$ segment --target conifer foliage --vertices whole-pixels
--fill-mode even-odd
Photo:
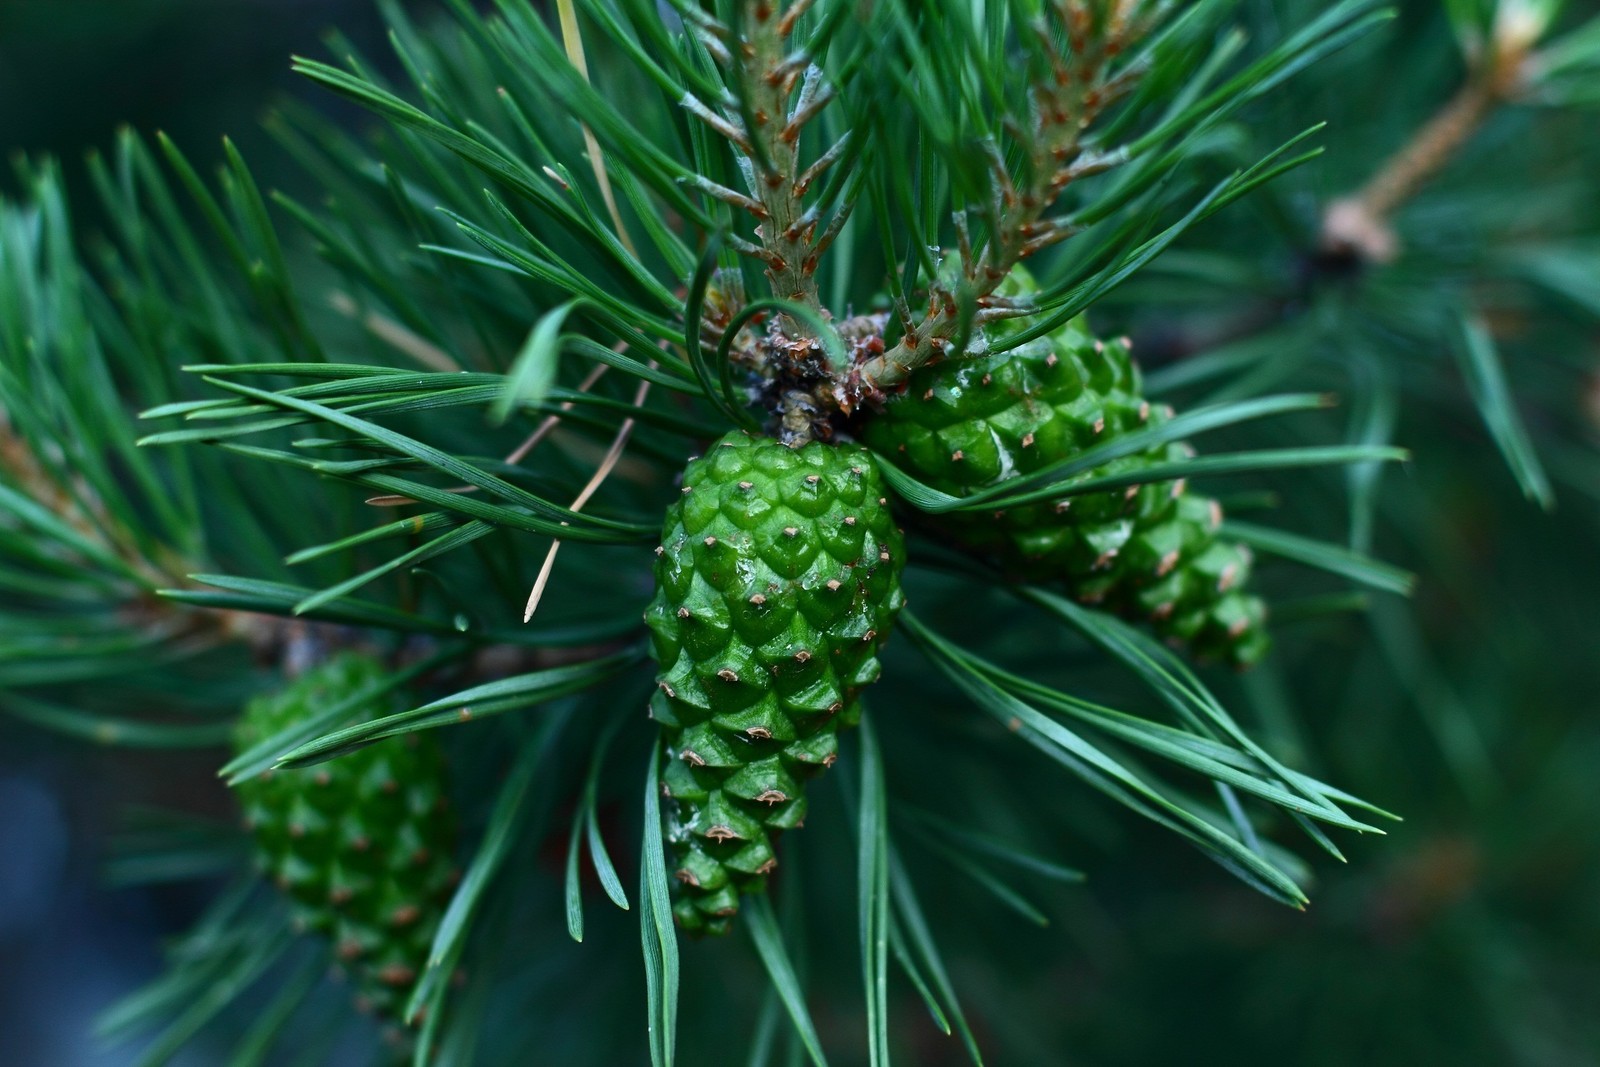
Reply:
[[[177,816],[132,871],[210,873],[227,884],[159,982],[110,1013],[110,1034],[149,1034],[148,1063],[200,1039],[244,1065],[346,1039],[419,1064],[689,1062],[829,1062],[810,1006],[850,1004],[874,1067],[907,1057],[910,996],[975,1063],[985,1056],[944,953],[998,953],[990,922],[1044,918],[1029,898],[1081,877],[1054,854],[1089,824],[1078,798],[1092,793],[1174,834],[1268,899],[1299,909],[1315,869],[1290,844],[1344,858],[1329,832],[1378,833],[1386,811],[1301,769],[1273,644],[1318,656],[1325,624],[1411,587],[1408,573],[1369,557],[1399,388],[1363,394],[1355,431],[1326,415],[1331,384],[1282,352],[1348,354],[1325,337],[1217,350],[1141,374],[1120,331],[1156,304],[1139,286],[1163,270],[1221,285],[1242,275],[1176,252],[1308,171],[1322,115],[1290,91],[1389,19],[1371,0],[1301,6],[1247,42],[1225,0],[792,0],[495,2],[452,1],[423,25],[386,2],[401,82],[334,38],[334,62],[297,58],[299,72],[364,109],[373,127],[353,133],[296,104],[267,123],[316,196],[263,192],[231,143],[214,179],[169,141],[128,133],[87,167],[104,226],[75,225],[56,163],[23,164],[24,194],[0,213],[0,709],[109,746],[215,748],[255,836]],[[1314,271],[1367,270],[1397,251],[1387,220],[1494,107],[1525,93],[1573,106],[1600,59],[1594,23],[1545,44],[1559,4],[1449,5],[1483,74],[1453,127],[1393,163],[1396,173],[1329,215]],[[1488,434],[1532,497],[1549,488],[1481,317],[1457,308],[1464,365]],[[373,1008],[411,1033],[396,1046],[323,1009],[329,945]],[[1279,104],[1290,113],[1277,143],[1260,143],[1248,119]],[[1237,520],[1279,500],[1300,531]],[[1354,528],[1328,529],[1327,494],[1350,495]],[[1292,332],[1292,297],[1249,320]],[[743,928],[750,950],[678,938]],[[988,1027],[1009,1041],[1039,1020]],[[769,983],[734,981],[756,960]]]

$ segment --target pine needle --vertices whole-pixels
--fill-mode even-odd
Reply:
[[[571,411],[575,401],[568,400],[561,403],[559,412],[547,415],[529,436],[515,449],[505,457],[504,462],[509,465],[519,464],[560,422],[564,413]],[[391,507],[408,505],[419,503],[414,499],[403,495],[392,494],[368,498],[365,502],[368,506]],[[609,368],[602,363],[594,368],[577,387],[576,392],[587,393]],[[464,485],[445,489],[446,492],[464,494],[476,492],[477,487]]]
[[[615,199],[601,149],[589,123],[581,123],[588,158],[603,200],[617,233],[618,238],[629,252],[637,257],[637,250],[624,223]],[[575,7],[572,0],[557,0],[561,32],[568,56],[573,66],[586,81],[590,81]]]
[[[609,449],[589,481],[570,506],[570,511],[579,512],[610,475],[620,460],[637,422],[631,416],[622,421]],[[561,539],[554,539],[551,544],[529,596],[523,615],[523,623],[529,622],[540,603],[554,566],[555,560],[562,543]],[[647,398],[652,384],[649,380],[641,380],[633,399],[633,407],[641,407]],[[598,372],[605,370],[603,365],[591,374],[591,380],[598,377]]]

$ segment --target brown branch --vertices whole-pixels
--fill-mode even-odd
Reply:
[[[1396,211],[1448,165],[1497,108],[1515,98],[1524,85],[1533,39],[1520,34],[1515,26],[1505,26],[1495,39],[1493,47],[1482,55],[1459,91],[1386,161],[1358,191],[1330,203],[1323,217],[1322,240],[1325,250],[1337,253],[1353,253],[1370,262],[1391,262],[1399,253],[1399,245],[1390,221]]]

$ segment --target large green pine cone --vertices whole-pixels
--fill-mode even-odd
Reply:
[[[948,513],[928,524],[967,548],[997,559],[1011,571],[1029,579],[1064,581],[1077,600],[1150,622],[1159,635],[1189,647],[1197,656],[1247,667],[1260,659],[1268,647],[1261,600],[1242,591],[1252,563],[1248,547],[1217,538],[1223,512],[1215,500],[1192,493],[1182,481],[1147,484],[990,512]],[[1121,435],[1171,418],[1171,411],[1143,400],[1138,372],[1124,342],[1099,342],[1077,320],[1049,336],[1000,354],[948,360],[919,370],[862,430],[865,441],[929,486],[958,497],[1027,474]],[[1127,473],[1194,454],[1187,445],[1173,443],[1109,462],[1083,478]]]
[[[352,974],[360,1003],[381,1016],[398,1019],[425,962],[456,875],[454,864],[455,824],[446,799],[444,758],[436,741],[425,734],[379,742],[324,764],[298,770],[270,770],[238,784],[237,791],[256,842],[259,866],[294,901],[297,925],[328,937],[341,964]],[[247,706],[235,732],[239,751],[381,680],[386,670],[374,658],[345,652],[309,670],[275,692],[258,697]],[[400,708],[365,708],[360,718]]]
[[[668,746],[662,781],[667,800],[667,831],[679,892],[673,913],[686,931],[720,933],[727,929],[741,893],[760,890],[776,863],[775,836],[802,823],[806,810],[804,782],[836,759],[838,728],[858,722],[857,694],[881,673],[877,653],[902,605],[903,537],[894,524],[882,479],[868,450],[813,442],[797,449],[735,431],[687,466],[680,498],[669,508],[655,570],[657,591],[647,613],[660,670],[652,712],[661,724]]]

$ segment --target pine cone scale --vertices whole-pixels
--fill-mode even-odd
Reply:
[[[679,499],[667,516],[657,567],[657,594],[647,613],[661,670],[652,709],[667,739],[667,762],[662,775],[679,898],[674,914],[690,932],[721,932],[737,909],[738,894],[759,890],[776,863],[775,833],[800,826],[806,814],[805,781],[835,760],[838,729],[856,721],[852,707],[858,692],[880,674],[877,655],[903,599],[898,585],[904,545],[886,506],[886,493],[870,454],[859,447],[812,443],[796,449],[772,440],[733,433],[688,466]]]
[[[1217,540],[1222,511],[1214,500],[1192,493],[1179,481],[1145,483],[991,511],[949,513],[925,525],[1027,579],[1063,582],[1078,601],[1150,623],[1159,635],[1188,645],[1196,655],[1249,667],[1265,653],[1264,604],[1241,590],[1250,572],[1248,550]],[[1000,354],[953,359],[917,370],[905,389],[862,427],[865,441],[934,489],[959,497],[993,487],[1140,428],[1169,420],[1172,411],[1146,402],[1126,342],[1093,340],[1077,322],[1053,334]],[[1081,476],[1081,480],[1137,473],[1155,464],[1185,459],[1193,453],[1185,444],[1166,444],[1108,462]]]
[[[311,769],[269,771],[238,784],[238,794],[255,838],[258,865],[294,902],[297,926],[330,939],[335,957],[351,969],[361,1003],[377,1014],[398,1019],[415,978],[423,968],[455,876],[453,857],[455,824],[445,799],[443,754],[431,736],[414,735],[380,742]],[[383,675],[383,665],[365,656],[345,653],[317,666],[279,690],[253,700],[241,717],[236,745],[241,751],[322,706],[374,685]]]

